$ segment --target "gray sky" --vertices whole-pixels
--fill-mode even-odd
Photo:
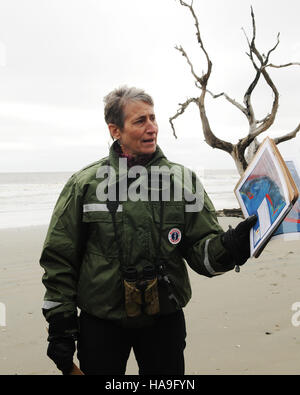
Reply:
[[[189,11],[173,0],[0,0],[0,172],[13,171],[74,171],[106,155],[110,140],[103,118],[103,97],[117,86],[124,84],[145,88],[153,97],[160,129],[159,144],[170,159],[194,168],[235,168],[230,155],[218,150],[212,150],[204,141],[198,111],[194,104],[176,123],[178,139],[174,139],[167,119],[176,112],[179,103],[198,93],[185,59],[174,49],[175,45],[182,45],[201,73],[205,63],[196,44],[194,24]],[[281,33],[280,44],[271,60],[277,64],[300,60],[299,0],[208,0],[194,0],[194,7],[198,14],[202,37],[213,63],[213,70],[209,87],[216,93],[224,91],[240,102],[255,73],[246,54],[247,44],[242,27],[251,35],[250,5],[254,6],[257,28],[257,47],[265,52],[275,44],[277,32]],[[269,70],[280,92],[280,105],[277,120],[268,134],[273,137],[293,130],[300,121],[300,66]],[[247,123],[238,110],[221,98],[208,101],[208,114],[213,130],[218,137],[235,142],[247,133]],[[261,84],[253,99],[258,118],[266,115],[272,103],[272,93]],[[284,156],[300,154],[300,135],[296,139],[278,146]]]

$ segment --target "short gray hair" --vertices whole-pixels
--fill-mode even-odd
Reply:
[[[124,127],[124,106],[130,101],[142,101],[149,104],[153,107],[154,103],[152,97],[143,90],[133,87],[122,86],[114,90],[104,97],[105,108],[104,110],[105,120],[107,124],[112,123],[116,125],[121,129]]]

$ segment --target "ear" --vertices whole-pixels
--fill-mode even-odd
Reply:
[[[112,123],[109,123],[108,126],[111,136],[113,139],[117,140],[119,139],[121,135],[120,130],[118,126]]]

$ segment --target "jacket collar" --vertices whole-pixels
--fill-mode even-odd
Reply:
[[[121,158],[118,152],[118,147],[117,149],[118,141],[116,141],[111,145],[109,153],[109,163],[114,169],[116,173],[116,175],[121,174],[124,172],[128,173],[127,172],[128,168],[125,168],[125,166],[120,167],[119,164],[120,164],[119,159],[123,159],[122,163],[125,163],[126,158]],[[152,166],[158,164],[158,162],[162,159],[166,159],[166,158],[163,152],[160,148],[158,145],[155,152],[146,163],[141,164],[137,161],[136,165],[142,165],[146,168],[148,169]]]

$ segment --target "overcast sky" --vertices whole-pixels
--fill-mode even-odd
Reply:
[[[234,168],[233,160],[227,153],[211,149],[204,141],[198,110],[194,104],[176,123],[178,140],[173,137],[168,120],[176,111],[179,103],[199,93],[185,60],[174,47],[179,44],[185,48],[200,74],[206,66],[196,43],[194,23],[188,9],[175,0],[0,0],[0,172],[15,171],[75,171],[107,154],[110,139],[103,118],[103,98],[109,91],[123,84],[142,87],[153,96],[160,129],[159,144],[169,158],[193,168]],[[275,44],[277,33],[281,33],[279,46],[271,59],[273,63],[280,64],[300,60],[300,0],[194,0],[194,7],[198,15],[203,40],[213,63],[213,69],[209,87],[216,93],[225,92],[240,101],[255,74],[246,53],[247,44],[242,27],[251,35],[250,4],[254,7],[257,26],[257,46],[264,53]],[[300,66],[281,69],[271,69],[270,73],[280,92],[280,106],[276,122],[267,134],[271,137],[293,130],[300,121]],[[221,98],[208,102],[208,116],[213,130],[218,137],[235,142],[248,132],[247,123],[240,112]],[[270,109],[272,101],[270,90],[261,85],[253,99],[258,118],[265,116]],[[278,146],[284,155],[300,155],[300,134],[296,139]]]

